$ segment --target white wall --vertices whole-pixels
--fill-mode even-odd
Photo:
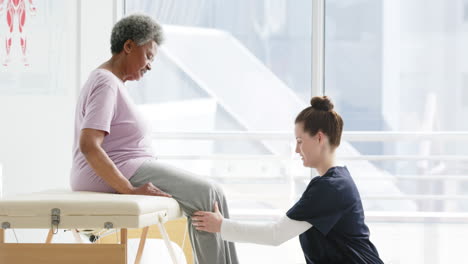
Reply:
[[[123,0],[102,0],[98,1],[92,0],[81,0],[81,15],[82,19],[80,24],[81,28],[80,53],[80,80],[81,84],[84,84],[90,72],[97,67],[110,58],[111,54],[110,47],[110,38],[112,27],[123,14]]]
[[[70,152],[72,140],[72,121],[73,105],[74,97],[70,95],[75,85],[73,84],[68,88],[71,92],[64,96],[0,96],[0,118],[1,122],[0,141],[0,160],[3,164],[3,179],[4,195],[27,192],[38,190],[68,186],[68,173],[71,159]]]
[[[110,46],[109,42],[111,29],[116,20],[120,18],[123,13],[123,1],[119,0],[78,0],[72,5],[73,10],[67,19],[75,21],[69,30],[74,30],[76,37],[63,52],[69,64],[59,67],[57,74],[63,74],[64,78],[57,78],[61,92],[49,95],[0,95],[0,162],[3,166],[3,184],[4,196],[56,188],[69,188],[69,173],[71,166],[73,136],[74,112],[76,100],[79,90],[90,72],[110,56]],[[47,230],[21,229],[16,230],[16,236],[20,242],[40,242],[45,240]],[[17,241],[12,231],[6,231],[6,242]],[[53,240],[61,242],[72,240],[71,236],[61,235]],[[14,90],[18,83],[12,83],[11,87],[1,87]],[[55,0],[46,1],[43,10]],[[4,69],[0,74],[9,74]],[[16,81],[22,83],[22,79]]]
[[[64,56],[70,56],[68,64],[56,73],[67,77],[58,79],[59,93],[40,95],[28,95],[16,94],[8,95],[0,94],[0,162],[3,166],[3,181],[4,195],[9,195],[53,188],[69,188],[69,173],[71,166],[71,155],[73,139],[74,110],[77,95],[80,88],[90,71],[110,56],[110,46],[109,42],[111,29],[114,22],[122,13],[122,1],[112,0],[99,1],[87,0],[75,1],[72,10],[68,19],[75,21],[70,29],[76,33],[75,46],[71,45],[62,51]],[[49,6],[45,3],[41,11],[38,7],[38,12],[47,12],[53,1],[48,1]],[[3,74],[9,74],[13,69],[3,68]],[[11,87],[1,87],[14,90],[18,83],[12,83]],[[23,82],[20,78],[15,82]]]

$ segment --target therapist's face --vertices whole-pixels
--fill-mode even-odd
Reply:
[[[126,70],[127,80],[140,80],[147,71],[151,70],[151,64],[153,61],[157,51],[157,45],[155,41],[150,41],[144,45],[138,46],[134,41],[128,40],[125,44],[124,49],[125,47],[127,52],[127,57]]]
[[[320,131],[316,133],[316,135],[312,136],[307,132],[304,131],[303,122],[299,123],[296,123],[295,128],[296,143],[296,147],[295,152],[301,156],[303,163],[304,167],[316,168],[320,163],[323,156],[322,154],[324,150],[324,145],[326,142],[326,136]]]

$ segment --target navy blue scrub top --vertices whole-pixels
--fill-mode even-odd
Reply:
[[[292,219],[300,221],[306,221],[314,226],[299,236],[300,241],[306,260],[307,264],[332,263],[384,263],[380,260],[376,247],[369,241],[369,230],[364,221],[364,213],[359,193],[355,184],[346,167],[332,167],[322,176],[316,177],[312,179],[299,201],[287,212],[287,216]]]

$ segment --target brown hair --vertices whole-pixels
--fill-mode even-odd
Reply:
[[[333,110],[334,106],[330,99],[326,96],[316,96],[311,99],[311,105],[300,112],[296,118],[295,123],[303,123],[304,132],[308,132],[311,136],[315,136],[318,131],[320,131],[328,136],[329,140],[331,146],[336,147],[340,146],[341,137],[343,129],[343,121],[341,117],[337,112]]]

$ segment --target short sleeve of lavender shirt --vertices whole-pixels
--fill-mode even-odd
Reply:
[[[104,75],[97,75],[96,84],[89,92],[89,95],[83,107],[83,120],[81,129],[88,128],[100,130],[104,131],[108,134],[110,134],[111,122],[114,116],[115,112],[117,93],[118,85],[113,79],[109,79],[109,77]]]

